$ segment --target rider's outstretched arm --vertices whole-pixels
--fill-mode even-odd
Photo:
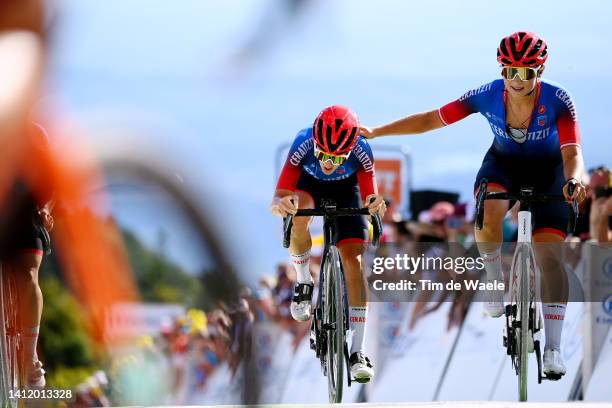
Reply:
[[[435,110],[427,112],[417,113],[378,127],[371,129],[372,133],[370,138],[388,135],[400,135],[424,133],[425,132],[443,127],[445,125],[441,119],[438,110]]]
[[[434,130],[461,120],[473,113],[480,112],[484,102],[490,98],[493,83],[489,83],[469,91],[459,98],[447,104],[436,110],[421,113],[417,113],[387,124],[373,128],[361,126],[361,135],[367,138],[371,138],[388,135],[402,135],[423,133],[429,131]]]

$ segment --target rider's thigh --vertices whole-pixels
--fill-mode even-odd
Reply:
[[[561,260],[562,254],[562,247],[564,240],[564,234],[560,231],[556,232],[553,228],[551,231],[541,232],[536,231],[533,235],[532,238],[533,245],[538,259],[541,263],[546,263],[553,262],[548,268],[544,268],[545,272],[548,269],[554,268]]]
[[[485,156],[476,178],[474,185],[475,197],[478,193],[481,181],[484,179],[488,180],[487,192],[507,192],[513,189],[515,182],[511,176],[513,169],[503,158],[490,149]],[[485,200],[484,205],[485,210],[483,227],[484,232],[493,231],[500,233],[502,225],[502,221],[509,208],[509,202],[506,200]]]
[[[343,265],[347,287],[349,305],[354,306],[365,306],[367,299],[367,287],[362,269],[361,261],[365,246],[364,242],[345,242],[338,246]]]
[[[41,251],[27,250],[22,250],[12,260],[11,262],[13,269],[17,275],[18,280],[30,281],[37,285],[38,281],[38,272],[42,261],[43,255]]]
[[[299,209],[311,209],[315,208],[314,200],[312,195],[308,192],[303,190],[296,190],[295,194],[298,196],[298,205]]]
[[[294,217],[293,220],[292,232],[298,233],[302,233],[307,231],[312,221],[313,217]],[[312,197],[308,192],[298,190],[296,193],[298,196],[298,205],[299,209],[310,209],[314,208],[314,202]]]
[[[509,209],[510,202],[507,200],[485,200],[484,205],[484,216],[483,229],[488,230],[495,229],[493,230],[501,229],[503,220]],[[505,190],[502,186],[494,185],[489,185],[487,189],[488,192],[504,192]]]
[[[505,216],[509,209],[509,201],[505,200],[485,200],[485,210],[484,223],[483,227],[486,228],[501,227],[501,224]]]

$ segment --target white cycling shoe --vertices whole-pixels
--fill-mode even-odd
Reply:
[[[46,385],[45,372],[46,371],[42,368],[42,364],[39,360],[32,362],[30,366],[26,367],[26,389],[44,389]]]
[[[299,321],[306,321],[310,318],[312,310],[312,306],[311,302],[313,293],[314,285],[313,283],[297,283],[294,288],[294,293],[290,307],[291,314],[294,320]]]
[[[503,300],[503,294],[496,291],[488,291],[487,295],[487,301],[485,301],[484,305],[486,313],[491,317],[496,318],[504,315],[505,311]]]
[[[566,369],[563,362],[561,355],[560,350],[554,349],[545,349],[543,359],[543,371],[545,375],[551,379],[559,379],[566,373]]]
[[[374,374],[374,370],[372,365],[368,357],[362,352],[359,351],[352,354],[349,359],[350,368],[351,376],[353,380],[359,383],[367,383],[373,378]]]

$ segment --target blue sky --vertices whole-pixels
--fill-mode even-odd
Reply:
[[[569,2],[545,0],[533,3],[477,1],[313,0],[296,19],[283,20],[278,1],[231,2],[200,0],[108,0],[104,2],[57,0],[55,36],[48,89],[55,103],[91,130],[91,138],[114,138],[111,128],[134,136],[134,141],[160,153],[158,158],[176,164],[177,172],[225,231],[223,238],[231,247],[235,262],[250,276],[273,272],[274,264],[287,256],[280,244],[280,222],[266,212],[274,186],[275,151],[279,144],[287,142],[327,104],[342,103],[354,108],[364,123],[374,125],[411,113],[438,107],[474,87],[499,77],[494,51],[501,37],[520,28],[535,31],[546,39],[551,53],[544,76],[567,87],[576,100],[587,167],[611,162],[609,106],[611,58],[608,52],[612,29],[608,21],[612,5],[606,1]],[[466,199],[484,154],[493,137],[485,120],[475,115],[460,123],[429,134],[377,140],[374,145],[408,144],[414,156],[414,187],[459,191]],[[254,59],[238,58],[239,50],[264,25],[271,32],[268,51]],[[182,259],[180,240],[170,238],[170,253]],[[156,238],[144,227],[132,222],[152,245]],[[197,269],[197,257],[186,262],[190,268]],[[122,218],[133,218],[125,209]]]

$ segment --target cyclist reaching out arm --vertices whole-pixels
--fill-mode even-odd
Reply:
[[[564,194],[567,200],[583,201],[586,190],[581,181],[584,168],[574,102],[568,92],[557,84],[541,79],[548,53],[546,42],[534,33],[516,32],[502,39],[497,50],[497,59],[502,67],[502,78],[468,91],[461,97],[437,110],[415,114],[379,127],[361,127],[361,134],[368,138],[390,135],[421,133],[454,123],[478,111],[486,118],[494,135],[493,142],[483,161],[474,184],[475,193],[482,179],[488,179],[490,191],[515,191],[527,185],[542,193]],[[542,295],[546,336],[544,359],[544,372],[563,375],[565,371],[559,350],[561,333],[567,298],[567,279],[563,272],[559,251],[537,251],[543,275]],[[474,231],[481,255],[484,259],[488,280],[502,280],[500,250],[502,238],[502,221],[508,209],[508,201],[490,200],[485,203],[485,216],[483,229]],[[567,222],[567,209],[564,203],[538,203],[533,206],[534,217],[533,242],[561,243],[564,239]],[[484,303],[488,312],[493,317],[501,316],[504,310],[501,296]],[[568,189],[569,184],[575,185],[574,193],[570,195]],[[549,250],[560,246],[548,245]]]
[[[372,128],[365,126],[361,126],[361,135],[369,139],[372,139],[380,136],[393,135],[398,135],[417,134],[426,132],[440,128],[446,125],[441,120],[437,109],[429,112],[417,113],[378,127]]]

